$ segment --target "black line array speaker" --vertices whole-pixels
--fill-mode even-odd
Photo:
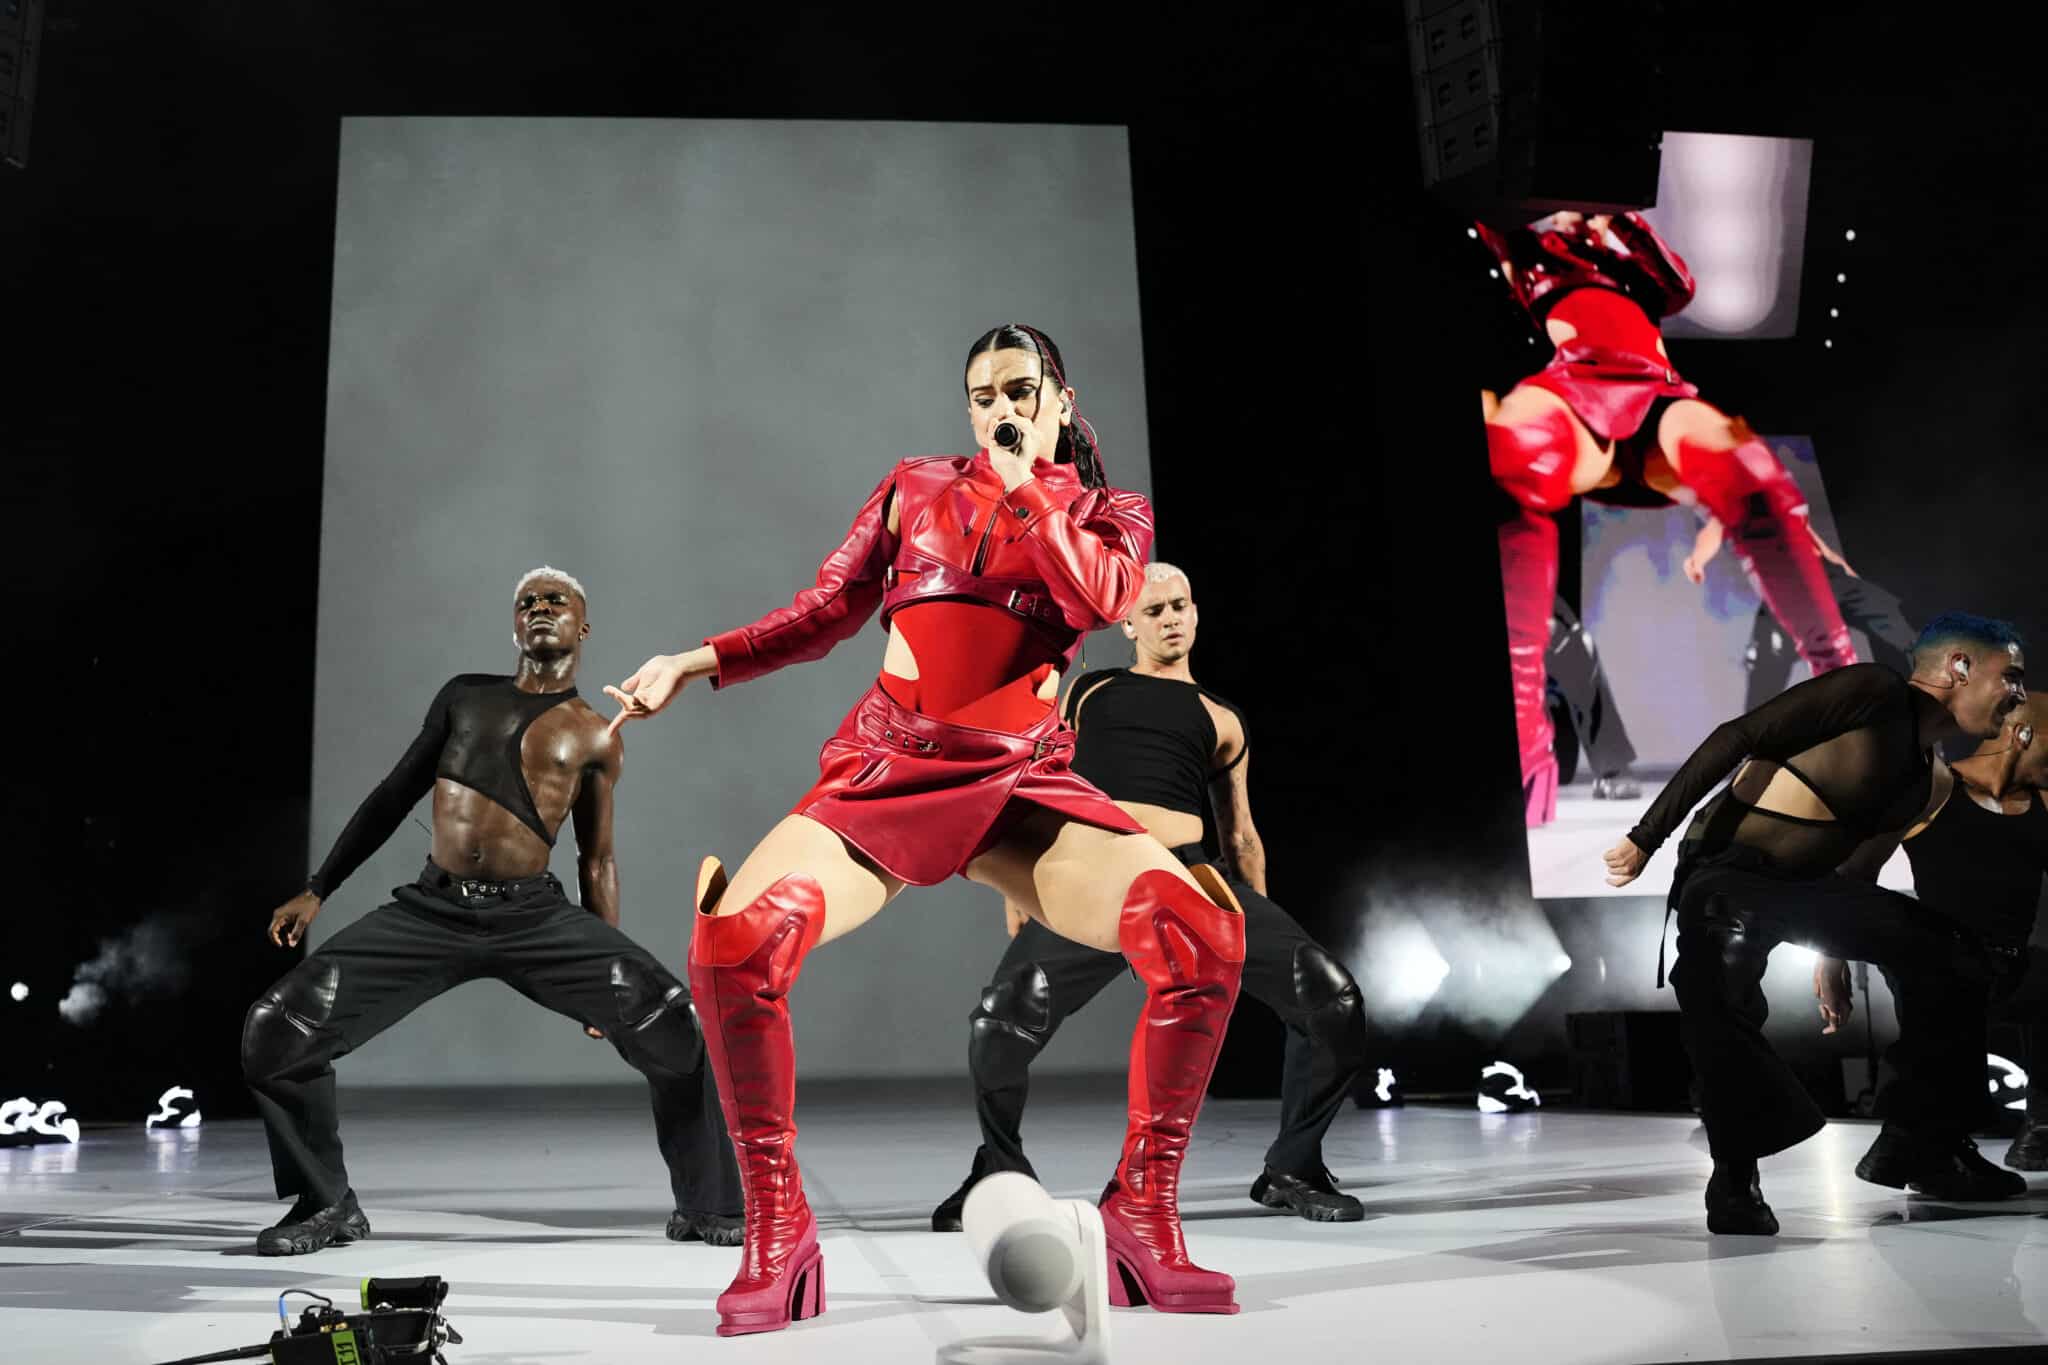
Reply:
[[[1404,0],[1425,186],[1473,217],[1520,223],[1562,207],[1601,212],[1637,209],[1654,205],[1662,135],[1660,53],[1661,5],[1649,0]]]
[[[0,0],[0,160],[19,169],[27,163],[30,123],[41,39],[42,17],[45,0]]]

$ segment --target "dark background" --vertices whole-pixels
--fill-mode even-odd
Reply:
[[[32,1009],[1,1000],[0,1093],[61,1094],[80,1112],[129,1116],[175,1077],[230,1109],[240,1014],[286,960],[260,938],[269,911],[303,879],[335,161],[342,114],[550,114],[1120,122],[1130,127],[1160,555],[1191,570],[1204,611],[1203,681],[1247,707],[1259,735],[1255,791],[1278,899],[1327,932],[1405,893],[1440,893],[1481,872],[1527,889],[1488,480],[1474,388],[1517,378],[1529,354],[1460,221],[1422,195],[1401,10],[1386,0],[1328,15],[1241,7],[1210,23],[1122,22],[1081,6],[957,7],[923,28],[878,23],[871,12],[497,4],[51,2],[28,170],[0,170],[0,299],[6,309],[6,631],[16,642],[6,812],[11,833],[0,976],[30,984]],[[1663,5],[1664,127],[1816,138],[1802,330],[1791,342],[1672,342],[1679,369],[1762,431],[1813,433],[1859,570],[1902,591],[1920,616],[1958,604],[2043,632],[2034,398],[2044,288],[2037,235],[2043,138],[2017,36],[1916,11],[1676,2]],[[184,989],[118,1005],[92,1030],[70,1029],[48,1008],[103,937],[170,909],[197,968]],[[1465,1077],[1495,1041],[1431,1013],[1386,1047],[1415,1087]],[[1244,1012],[1218,1082],[1258,1089],[1275,1069],[1271,1021]],[[1562,1038],[1519,1040],[1549,1065]],[[1037,190],[1084,199],[1087,183]]]

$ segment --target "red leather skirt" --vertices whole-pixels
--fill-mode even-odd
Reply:
[[[1653,404],[1662,398],[1697,398],[1698,387],[1681,379],[1665,358],[1620,350],[1575,339],[1560,346],[1547,366],[1521,382],[1553,392],[1565,401],[1590,431],[1601,440],[1624,440],[1639,429]]]
[[[829,827],[887,872],[913,885],[934,885],[959,872],[1004,836],[1010,826],[1033,806],[1047,808],[1076,821],[1122,833],[1144,833],[1143,827],[1068,765],[1075,737],[1052,709],[1031,729],[1017,734],[950,724],[900,707],[877,685],[863,696],[820,750],[820,779],[792,809]]]

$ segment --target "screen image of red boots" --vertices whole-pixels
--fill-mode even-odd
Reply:
[[[1903,671],[1912,635],[1895,594],[1860,577],[1829,504],[1821,454],[1808,437],[1760,435],[1744,416],[1744,395],[1707,392],[1686,376],[1687,346],[1789,336],[1798,318],[1811,144],[1798,139],[1667,132],[1656,208],[1623,214],[1556,213],[1522,224],[1475,223],[1493,277],[1515,302],[1531,369],[1503,393],[1482,390],[1492,477],[1500,490],[1498,531],[1512,704],[1534,895],[1546,899],[1608,894],[1599,854],[1628,833],[1657,787],[1714,725],[1817,673],[1872,658]],[[1903,855],[1886,867],[1886,884],[1911,886]]]

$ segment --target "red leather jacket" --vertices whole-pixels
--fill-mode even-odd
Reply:
[[[1152,508],[1143,496],[1123,490],[1084,488],[1072,465],[1037,460],[1031,478],[1006,494],[984,451],[971,458],[943,455],[902,460],[868,497],[843,542],[820,566],[814,586],[800,591],[789,606],[707,640],[719,660],[715,686],[741,682],[794,663],[816,659],[857,632],[880,605],[885,626],[894,611],[913,600],[972,597],[1029,619],[1055,640],[1069,665],[1085,634],[1126,616],[1141,592],[1153,535]],[[897,510],[898,534],[885,529],[892,499]]]
[[[1683,309],[1694,296],[1695,283],[1685,263],[1638,212],[1613,216],[1610,229],[1623,251],[1585,235],[1517,228],[1504,235],[1481,223],[1475,225],[1482,241],[1502,264],[1516,300],[1540,323],[1549,305],[1565,293],[1583,287],[1599,287],[1621,292],[1637,302],[1651,318],[1666,317]]]

